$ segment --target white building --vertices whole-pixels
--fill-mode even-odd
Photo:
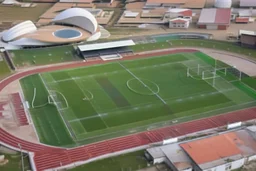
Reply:
[[[174,28],[183,29],[187,29],[189,26],[190,20],[188,19],[178,18],[173,19],[169,20],[169,28]]]

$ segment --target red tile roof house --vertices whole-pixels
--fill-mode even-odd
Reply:
[[[202,9],[199,19],[198,24],[197,22],[198,28],[217,30],[225,30],[229,27],[231,18],[231,9],[218,8],[210,8],[208,9]]]

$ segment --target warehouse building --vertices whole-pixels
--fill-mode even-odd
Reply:
[[[197,22],[198,28],[206,29],[219,30],[225,30],[229,27],[231,18],[231,9],[217,8],[211,8],[207,9],[202,9],[199,19],[198,24]]]

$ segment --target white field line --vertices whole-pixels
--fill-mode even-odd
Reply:
[[[249,104],[256,103],[256,99],[255,101],[245,102],[247,103],[238,104],[230,106],[220,108],[212,110],[211,110],[204,112],[189,116],[180,117],[180,118],[173,119],[166,121],[165,122],[167,122],[174,121],[174,120],[178,122],[176,123],[179,123],[181,119],[191,118],[192,117],[192,118],[196,116],[203,115],[204,115],[211,112],[219,111],[225,109],[233,108],[235,106],[240,106]],[[164,121],[160,122],[159,122],[152,124],[149,125],[139,126],[135,128],[131,128],[128,130],[140,129],[146,127],[150,127],[152,125],[152,126],[157,125],[163,123],[164,123]],[[91,137],[88,139],[96,138],[104,136],[106,136],[117,133],[124,131],[127,131],[125,130],[121,130],[113,132],[102,134],[104,135],[95,136]],[[251,106],[246,108],[236,110],[234,111],[238,111],[251,108],[253,106]],[[200,118],[195,120],[194,121],[202,119],[202,118],[206,118],[208,116],[204,116]],[[82,138],[84,139],[79,139],[79,141],[87,140],[88,138]],[[186,123],[191,121],[191,119],[189,120],[181,123]],[[213,115],[215,116],[219,116],[224,114],[222,113],[221,114]],[[80,134],[78,135],[84,135],[84,133]],[[227,113],[231,113],[229,112],[225,112],[225,114]]]
[[[32,102],[32,108],[34,108],[34,103],[36,95],[36,88],[34,88],[34,92]]]
[[[236,80],[228,81],[229,83],[241,81],[238,79]]]
[[[95,110],[97,114],[98,115],[94,117],[99,117],[103,122],[107,128],[109,127],[101,116],[96,110],[96,109],[93,104],[92,104],[90,100],[89,101],[89,102]],[[84,96],[87,97],[80,85],[79,82],[78,84],[76,80],[74,80],[74,81],[82,92],[83,92]],[[71,78],[73,78],[72,76]],[[69,120],[69,122],[70,122],[70,121]]]
[[[154,93],[155,92],[142,81],[134,74],[132,72],[119,62],[118,62],[121,67],[122,67],[128,72],[136,79],[143,85],[144,85],[144,87],[148,88],[151,92],[157,96],[164,104],[167,104],[161,96],[158,95],[160,94]]]
[[[105,74],[107,73],[101,73],[99,74],[93,74],[86,76],[77,77],[73,77],[66,79],[58,80],[54,80],[54,82],[49,82],[46,84],[52,84],[62,82],[74,80],[78,80],[83,79],[91,78],[95,76],[100,76]],[[184,62],[195,61],[193,60],[185,60],[187,61],[172,62],[161,64],[156,65],[152,65],[144,67],[136,68],[136,70],[142,70],[146,69],[159,67],[171,65],[178,64],[183,64]],[[117,74],[120,72],[116,71],[111,71],[113,72],[109,72],[106,74]]]
[[[58,106],[56,106],[57,108],[57,110],[63,121],[71,137],[73,138],[73,134],[71,133],[69,128],[66,122],[61,113],[61,111],[60,111]],[[43,83],[46,88],[47,91],[50,96],[51,94],[49,90],[47,85],[41,75],[42,74],[38,74],[41,79]],[[57,104],[55,100],[54,99],[53,97],[54,104],[55,102]]]
[[[65,100],[66,106],[65,108],[60,108],[60,110],[64,110],[69,108],[69,105],[67,100],[65,97],[61,92],[55,90],[50,90],[49,92],[54,92],[56,97],[56,93],[59,93],[63,98]],[[61,103],[62,104],[62,102],[56,102],[56,103]],[[54,96],[50,94],[51,96]],[[54,99],[54,98],[53,99]],[[54,102],[55,103],[55,102]]]
[[[108,114],[109,113],[105,113],[103,114],[99,114],[91,116],[80,118],[75,119],[68,121],[70,123],[79,121],[86,120],[94,118],[101,117],[102,119],[102,116],[107,116]],[[108,127],[107,124],[106,126]]]
[[[241,81],[240,81],[243,85],[250,89],[254,92],[256,92],[256,90],[254,89],[250,86],[246,84]]]
[[[191,100],[197,97],[201,96],[201,97],[214,95],[215,94],[219,94],[221,93],[230,91],[235,90],[235,88],[231,88],[223,91],[217,92],[219,91],[204,93],[196,93],[195,95],[189,96],[184,98],[174,99],[171,101],[178,102],[182,102],[187,100]],[[141,108],[150,106],[154,105],[153,103],[149,104],[150,103],[144,103],[146,104],[142,104],[138,106],[134,106],[126,109],[127,110],[133,110],[137,109],[137,110]],[[79,121],[84,120],[85,120],[98,117],[99,116],[90,116],[86,117],[75,119],[68,121],[70,123]],[[111,113],[114,114],[116,112],[118,112],[123,109],[115,109],[117,110],[112,110],[102,114],[97,114],[101,116],[101,117],[111,115]],[[165,99],[168,101],[171,99]],[[121,112],[120,114],[122,114]]]

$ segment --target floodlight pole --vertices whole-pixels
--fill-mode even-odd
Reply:
[[[197,74],[199,75],[200,69],[200,64],[198,64]]]
[[[215,76],[213,79],[213,87],[215,87]]]
[[[22,171],[24,171],[24,164],[22,152],[22,147],[20,143],[18,143],[19,149],[20,147],[20,152],[22,163]]]
[[[189,68],[187,68],[187,77],[189,77]]]
[[[239,75],[239,81],[241,81],[242,73],[240,70]]]

